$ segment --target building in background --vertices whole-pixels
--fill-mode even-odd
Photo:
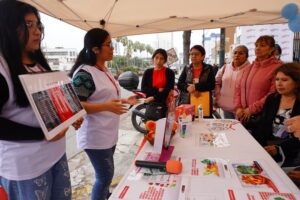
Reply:
[[[74,64],[76,60],[78,54],[76,49],[74,48],[66,48],[62,47],[50,48],[43,47],[43,51],[48,62],[52,70],[56,70],[69,71]]]

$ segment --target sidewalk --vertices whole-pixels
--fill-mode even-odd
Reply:
[[[74,131],[70,130],[68,134],[67,141],[67,153],[69,166],[70,170],[72,187],[72,200],[86,200],[90,199],[90,195],[94,181],[94,173],[93,168],[86,154],[76,148],[76,136]],[[111,186],[112,190],[119,182],[129,167],[133,162],[134,157],[143,138],[143,134],[135,131],[131,124],[131,111],[121,116],[119,131],[119,139],[114,156],[115,166],[115,172],[113,180]]]

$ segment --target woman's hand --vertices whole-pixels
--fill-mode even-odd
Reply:
[[[250,118],[252,114],[249,108],[247,108],[243,110],[243,115],[242,120],[244,121],[248,121]]]
[[[300,140],[300,116],[296,116],[291,118],[287,120],[286,119],[285,125],[287,126],[286,130],[289,132],[293,132],[295,137],[298,137]]]
[[[146,98],[144,102],[146,103],[150,103],[150,102],[154,101],[154,97],[152,96],[147,98]]]
[[[244,109],[242,108],[238,108],[236,111],[236,115],[238,119],[243,119],[244,113]]]
[[[128,103],[126,104],[134,105],[140,103],[141,101],[136,98],[138,96],[134,95],[132,96],[131,96],[126,99],[122,99],[122,103]]]
[[[82,117],[78,119],[71,125],[76,129],[74,130],[78,130],[81,126],[81,124],[82,124],[84,119]]]
[[[288,175],[291,180],[292,178],[292,180],[299,188],[300,184],[300,171],[290,171],[286,174]]]
[[[53,142],[57,141],[64,137],[69,128],[68,127],[64,129],[53,138],[50,140],[47,141]]]
[[[126,113],[128,110],[126,106],[127,105],[122,104],[120,99],[113,99],[107,102],[107,110],[116,114],[120,115]]]
[[[264,149],[272,156],[276,156],[278,154],[277,149],[275,145],[271,145],[269,146],[265,146]]]
[[[195,85],[193,84],[188,84],[187,90],[190,94],[191,93],[195,91]]]

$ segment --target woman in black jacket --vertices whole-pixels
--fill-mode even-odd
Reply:
[[[177,86],[181,90],[182,94],[180,96],[180,104],[190,104],[189,94],[194,93],[196,96],[199,95],[199,92],[210,91],[210,118],[212,115],[212,96],[211,92],[215,87],[215,78],[213,68],[212,66],[203,62],[205,57],[205,49],[199,45],[194,45],[190,50],[190,55],[192,64],[184,68],[179,78]]]
[[[163,49],[157,49],[153,54],[152,59],[154,64],[154,68],[150,68],[145,71],[143,75],[141,87],[143,93],[145,93],[147,98],[146,97],[145,103],[148,103],[148,106],[146,108],[146,115],[149,119],[156,120],[160,118],[165,117],[167,105],[166,104],[166,100],[170,92],[170,91],[174,89],[175,81],[175,76],[174,71],[164,66],[167,61],[167,52]],[[160,108],[161,112],[154,113],[151,111],[157,111],[156,108]]]
[[[284,122],[288,119],[295,116],[300,115],[300,64],[294,63],[287,63],[278,68],[275,72],[276,76],[275,82],[276,88],[276,92],[268,96],[263,109],[261,118],[259,131],[254,135],[256,138],[269,154],[273,156],[276,161],[282,161],[284,166],[294,165],[294,160],[298,153],[300,145],[300,141],[291,133],[287,132]]]

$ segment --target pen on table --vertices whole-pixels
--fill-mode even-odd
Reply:
[[[185,191],[185,185],[182,185],[181,192],[184,193]]]
[[[252,161],[254,162],[254,166],[261,172],[264,170],[262,168],[257,161]]]
[[[224,164],[224,167],[227,172],[228,170],[227,164]]]

